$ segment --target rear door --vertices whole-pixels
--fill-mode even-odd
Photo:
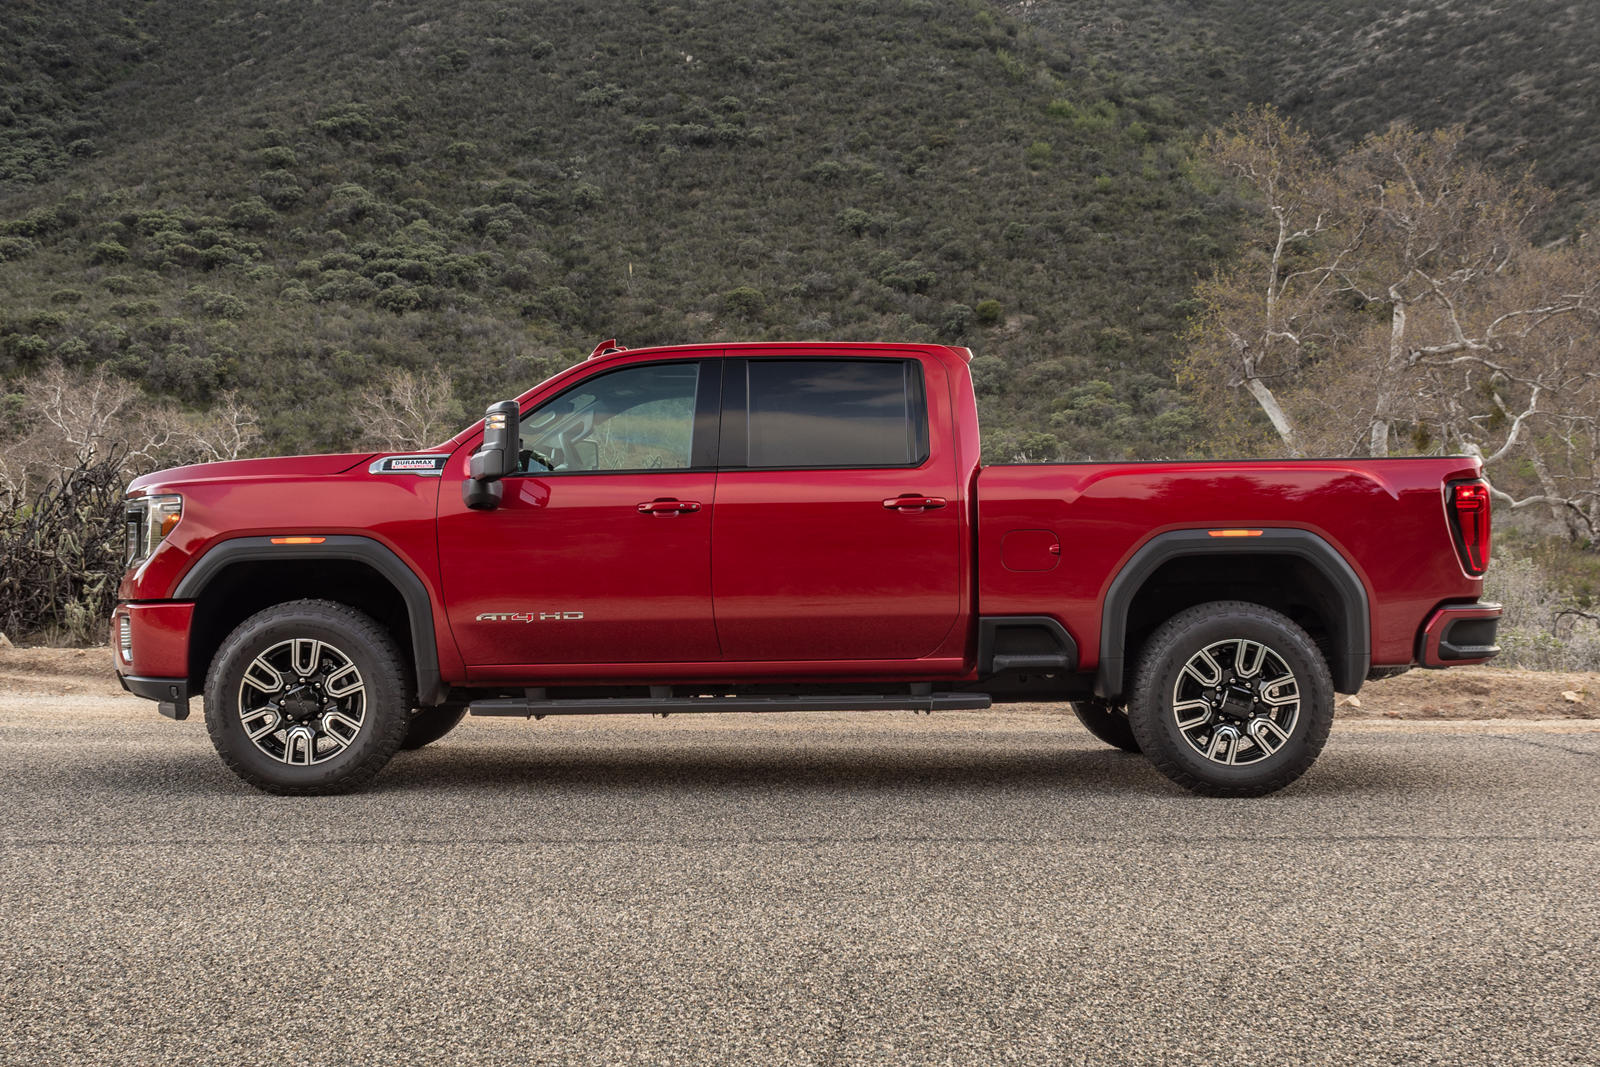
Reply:
[[[948,431],[931,435],[926,375],[944,370],[918,359],[798,355],[726,360],[720,462],[713,530],[712,586],[718,638],[726,660],[907,660],[934,653],[960,615],[960,494]]]
[[[505,479],[503,502],[495,511],[471,511],[448,486],[441,497],[438,531],[447,610],[454,635],[468,666],[713,661],[720,657],[712,615],[710,563],[720,360],[635,362],[582,380],[523,414],[521,429],[524,473]]]

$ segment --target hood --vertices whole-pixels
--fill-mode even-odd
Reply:
[[[323,476],[343,473],[371,459],[377,452],[356,453],[249,459],[196,464],[166,469],[139,476],[130,483],[128,490],[129,495],[139,495],[181,485],[221,481],[235,482],[259,479],[276,479]]]

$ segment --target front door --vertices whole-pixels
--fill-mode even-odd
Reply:
[[[452,629],[467,666],[708,661],[720,658],[711,606],[710,539],[715,487],[714,444],[719,361],[632,363],[585,379],[524,413],[521,428],[524,473],[504,479],[503,503],[491,512],[467,509],[449,485],[442,494],[438,527],[442,581]]]
[[[949,635],[960,614],[962,496],[946,425],[931,448],[923,364],[918,360],[785,357],[727,361],[722,450],[713,533],[713,589],[719,639],[725,658],[735,660],[909,660],[932,654]]]

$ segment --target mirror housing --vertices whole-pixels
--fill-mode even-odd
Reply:
[[[503,496],[503,488],[499,483],[501,479],[519,471],[519,452],[520,410],[516,401],[503,401],[490,406],[486,409],[482,443],[469,460],[469,479],[463,483],[463,501],[470,509],[491,510],[498,506]]]

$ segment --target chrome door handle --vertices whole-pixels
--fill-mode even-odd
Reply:
[[[697,512],[702,508],[699,502],[662,498],[638,504],[636,509],[643,514],[680,514]]]
[[[932,510],[945,507],[948,503],[946,499],[942,497],[921,496],[908,494],[897,497],[884,499],[882,505],[885,509],[916,511]]]

